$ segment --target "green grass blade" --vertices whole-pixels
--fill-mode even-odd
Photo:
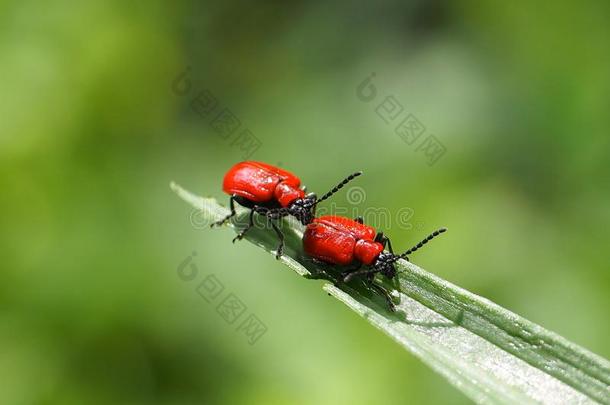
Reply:
[[[576,404],[599,403],[610,404],[610,362],[527,320],[485,299],[458,287],[429,273],[409,262],[401,261],[399,281],[403,292],[396,313],[388,312],[382,299],[359,286],[338,288],[332,284],[323,285],[326,291],[381,330],[440,374],[477,403],[563,403]],[[301,247],[302,226],[288,219],[283,225],[286,241],[285,255],[280,260],[301,276],[319,274],[321,270],[303,254]],[[211,223],[229,213],[213,199],[199,197],[172,183],[171,188],[185,201],[198,210],[201,216]],[[274,255],[278,239],[273,231],[254,228],[245,238],[270,253]],[[246,221],[243,212],[229,226],[236,230]]]

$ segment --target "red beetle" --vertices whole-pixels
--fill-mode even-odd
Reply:
[[[399,255],[394,254],[390,241],[382,232],[377,232],[374,228],[364,224],[361,218],[353,220],[345,217],[335,216],[322,216],[313,220],[306,228],[303,238],[304,251],[316,260],[331,264],[346,266],[355,263],[355,267],[341,273],[340,280],[346,282],[358,275],[364,276],[368,286],[380,293],[386,298],[391,310],[395,308],[387,291],[379,285],[373,283],[375,274],[380,273],[390,279],[394,279],[396,275],[395,262],[402,258],[408,259],[408,255],[416,251],[435,237],[446,231],[446,228],[442,228],[431,234],[412,248]],[[384,251],[387,244],[390,253]],[[364,270],[359,270],[363,265],[368,267]]]
[[[292,173],[265,163],[253,161],[246,161],[235,164],[226,174],[223,181],[223,191],[230,195],[230,204],[231,214],[210,226],[220,225],[224,223],[236,214],[234,202],[251,209],[248,226],[235,237],[233,241],[242,239],[248,230],[254,225],[253,220],[254,212],[264,215],[271,223],[280,240],[276,255],[277,259],[281,256],[283,247],[283,235],[274,222],[285,216],[290,215],[294,216],[304,225],[309,224],[314,218],[316,204],[328,198],[350,181],[361,174],[361,172],[353,173],[319,199],[312,193],[305,195],[305,187],[301,187],[300,179]]]

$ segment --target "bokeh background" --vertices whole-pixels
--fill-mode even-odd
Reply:
[[[2,255],[0,294],[0,402],[18,404],[143,403],[270,404],[469,403],[463,395],[397,345],[320,290],[320,282],[303,280],[249,243],[232,245],[229,230],[196,229],[189,220],[190,208],[168,189],[172,179],[197,193],[225,199],[219,184],[226,169],[252,151],[234,140],[246,128],[261,142],[251,157],[297,172],[311,190],[322,192],[346,173],[364,169],[365,175],[353,183],[367,192],[357,205],[341,192],[333,202],[359,210],[380,206],[394,213],[406,206],[413,210],[412,230],[394,226],[386,230],[396,248],[406,248],[437,226],[447,225],[451,232],[412,258],[414,262],[464,288],[484,296],[607,358],[610,354],[609,338],[610,120],[610,3],[602,1],[510,2],[439,1],[323,2],[203,2],[45,1],[21,0],[0,3],[0,243]],[[192,253],[201,278],[212,273],[267,325],[268,332],[253,346],[195,292],[197,282],[182,282],[175,269]],[[427,130],[413,146],[393,132],[398,121],[386,123],[375,110],[390,95]],[[211,123],[216,113],[227,107],[241,122],[239,130],[224,140]],[[190,102],[204,89],[219,102],[214,113],[203,118]],[[433,134],[446,152],[434,165],[417,145]],[[376,98],[368,103],[357,96],[357,87],[373,73]],[[178,93],[171,83],[188,68],[188,86]]]

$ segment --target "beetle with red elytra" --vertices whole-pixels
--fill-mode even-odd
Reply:
[[[348,268],[340,274],[340,281],[347,283],[354,277],[362,276],[367,287],[383,295],[388,303],[390,310],[395,310],[394,305],[388,291],[374,282],[375,274],[379,273],[388,278],[394,280],[397,275],[395,264],[399,259],[408,259],[408,255],[418,250],[435,237],[446,231],[446,227],[439,229],[405,252],[395,255],[389,238],[381,232],[377,232],[373,227],[365,225],[360,217],[354,220],[349,218],[337,216],[322,216],[313,220],[306,228],[303,238],[304,251],[315,260],[330,264],[345,266],[356,264],[354,268]],[[389,252],[383,252],[387,245]],[[360,270],[363,265],[368,268]]]
[[[280,241],[276,253],[276,258],[281,258],[284,242],[283,234],[274,222],[285,216],[292,215],[304,225],[309,224],[314,218],[316,205],[325,200],[335,193],[356,177],[362,174],[362,172],[355,172],[347,177],[319,199],[313,192],[306,195],[306,188],[301,186],[300,179],[292,173],[280,168],[265,163],[253,161],[245,161],[236,164],[226,173],[223,182],[223,191],[230,195],[230,207],[231,213],[221,220],[210,226],[220,226],[236,214],[234,202],[251,209],[249,216],[249,224],[232,241],[241,240],[244,236],[254,225],[253,216],[255,212],[267,218],[278,236]]]

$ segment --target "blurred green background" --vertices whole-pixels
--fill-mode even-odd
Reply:
[[[0,3],[0,155],[2,276],[0,287],[0,404],[156,403],[259,404],[469,403],[467,398],[401,348],[320,290],[320,282],[306,281],[248,243],[232,245],[229,230],[196,229],[189,220],[190,208],[167,188],[171,179],[199,194],[227,200],[220,187],[224,171],[245,156],[234,135],[223,140],[210,123],[218,112],[227,107],[261,143],[251,157],[297,172],[311,190],[322,192],[348,172],[362,169],[366,174],[353,184],[367,191],[357,210],[381,206],[395,213],[405,206],[413,209],[412,230],[394,226],[386,230],[397,249],[407,248],[437,226],[449,226],[450,232],[411,260],[446,279],[518,313],[603,356],[610,356],[609,290],[610,168],[610,31],[608,2],[444,2],[440,1],[324,2],[207,2],[41,1],[19,0]],[[194,251],[200,277],[214,273],[269,329],[253,347],[194,291],[198,283],[179,280],[176,267]],[[390,94],[427,128],[421,140],[433,133],[447,151],[432,167],[424,152],[404,142],[374,110]],[[219,101],[215,113],[202,118],[189,102],[205,89]],[[372,102],[361,102],[355,89],[374,71],[377,95]],[[172,90],[172,82],[188,67],[191,88],[183,96]],[[345,191],[332,201],[350,207]]]

